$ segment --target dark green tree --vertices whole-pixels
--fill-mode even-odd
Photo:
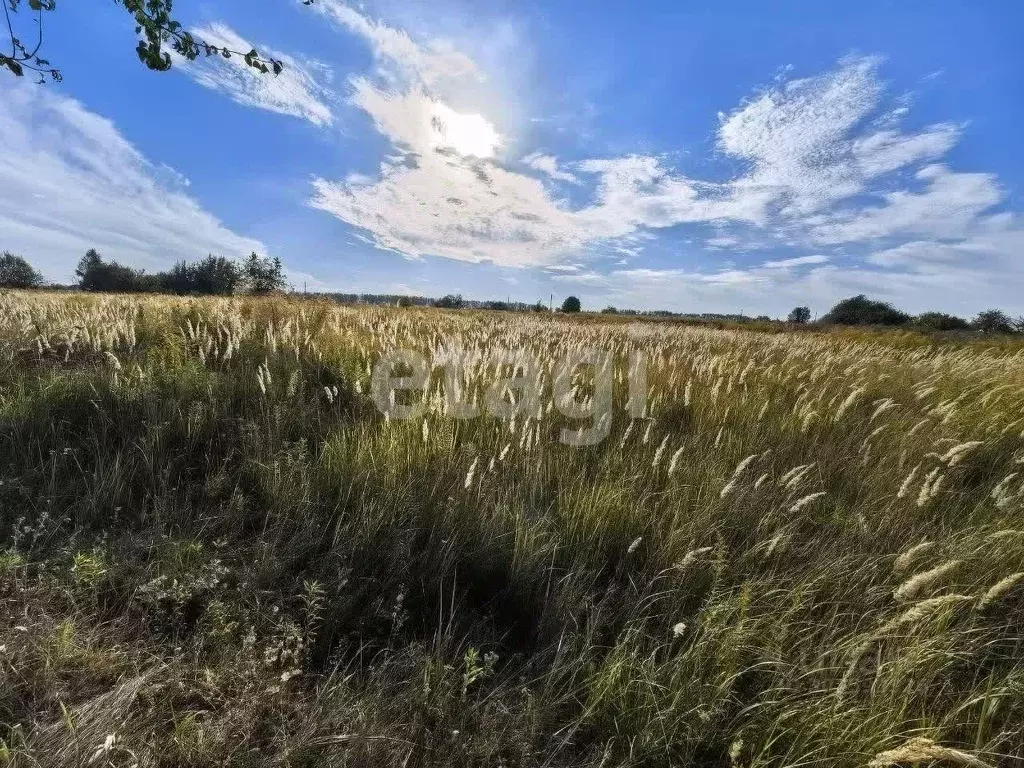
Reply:
[[[153,71],[165,71],[171,68],[172,60],[168,47],[190,61],[202,56],[241,57],[249,67],[262,73],[280,74],[284,66],[281,61],[261,56],[255,49],[248,52],[235,51],[225,47],[218,47],[194,36],[172,15],[173,0],[112,0],[133,17],[138,43],[136,49],[140,61]],[[62,80],[61,72],[40,55],[43,45],[44,21],[48,13],[56,10],[56,0],[2,0],[10,40],[8,46],[0,46],[11,53],[0,53],[0,69],[5,69],[17,76],[23,76],[26,70],[38,74],[41,82]],[[24,8],[33,18],[33,29],[29,38],[21,39],[16,32],[15,19]],[[311,5],[314,0],[303,0],[304,4]]]
[[[862,294],[839,302],[820,320],[825,324],[850,325],[901,325],[909,323],[911,319],[909,315],[896,309],[887,303],[870,300]]]
[[[241,286],[243,279],[242,269],[234,262],[223,257],[216,257],[211,254],[204,259],[194,262],[180,261],[170,271],[160,274],[163,290],[178,294],[227,295],[233,294]]]
[[[972,324],[975,329],[987,334],[998,333],[1013,333],[1015,330],[1014,322],[1002,311],[994,309],[990,309],[979,313]]]
[[[78,286],[81,290],[95,292],[115,292],[122,293],[157,292],[161,290],[164,276],[157,274],[147,274],[142,270],[138,270],[119,263],[115,261],[105,262],[94,249],[90,249],[79,262],[75,272],[79,280]]]
[[[461,294],[449,294],[434,301],[434,306],[439,308],[450,309],[461,309],[464,305],[464,300]]]
[[[789,313],[788,322],[798,324],[805,324],[809,322],[811,318],[811,310],[805,306],[799,306],[801,307],[796,307]]]
[[[283,290],[288,286],[283,274],[283,268],[279,258],[262,257],[254,252],[246,260],[242,270],[244,282],[249,292],[253,294],[261,295]]]
[[[918,316],[914,321],[914,325],[922,330],[931,331],[945,331],[966,330],[971,327],[969,322],[962,318],[941,312],[925,312]]]
[[[568,296],[563,302],[561,306],[561,311],[564,313],[577,313],[581,311],[581,302],[576,296]]]
[[[24,257],[5,251],[0,256],[0,287],[24,289],[39,287],[43,282],[43,277]]]

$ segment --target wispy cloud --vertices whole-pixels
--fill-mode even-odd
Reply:
[[[554,180],[577,184],[581,183],[580,179],[575,175],[560,168],[557,157],[536,152],[529,155],[523,158],[522,162],[529,167],[544,174]]]
[[[328,86],[332,76],[331,69],[317,62],[303,61],[265,46],[255,45],[223,23],[216,23],[193,30],[195,35],[213,45],[232,50],[246,52],[255,48],[265,56],[281,61],[285,67],[279,75],[264,75],[249,67],[241,57],[236,56],[226,59],[221,56],[202,57],[191,62],[178,57],[177,68],[184,72],[202,86],[225,94],[239,104],[300,118],[319,126],[332,125],[334,118],[329,103],[334,99]]]
[[[160,268],[182,258],[196,258],[212,253],[238,258],[254,250],[266,252],[262,242],[234,234],[187,193],[182,178],[171,169],[151,163],[107,120],[53,90],[0,78],[0,200],[0,230],[3,234],[2,248],[23,253],[51,279],[67,280],[75,262],[89,248],[97,248],[103,255],[143,267]]]
[[[367,16],[340,0],[319,0],[312,8],[339,27],[366,40],[381,68],[379,72],[390,82],[402,86],[414,82],[431,88],[441,81],[479,76],[477,65],[466,55],[456,50],[447,42],[440,40],[432,40],[422,44],[415,41],[405,30],[397,29]]]
[[[566,163],[554,153],[532,152],[513,164],[505,161],[500,148],[516,144],[516,136],[502,136],[484,113],[452,111],[444,96],[460,83],[478,84],[486,78],[475,62],[441,41],[417,40],[336,0],[328,0],[318,10],[341,29],[365,38],[374,53],[378,70],[352,79],[351,103],[367,114],[393,147],[376,178],[315,179],[312,204],[359,229],[370,242],[413,258],[432,256],[509,266],[551,266],[591,254],[639,256],[655,233],[686,225],[708,227],[694,234],[718,254],[737,249],[787,248],[795,254],[744,269],[577,271],[555,272],[554,279],[609,290],[654,279],[735,292],[770,286],[783,296],[833,281],[836,285],[907,286],[912,273],[930,285],[938,281],[938,270],[956,268],[960,277],[989,285],[985,255],[1016,246],[1019,227],[993,215],[1005,195],[994,174],[951,170],[943,161],[962,136],[963,126],[941,121],[912,131],[903,130],[910,100],[887,98],[879,57],[848,57],[830,71],[808,77],[781,79],[719,117],[716,146],[723,157],[739,163],[733,177],[700,179],[672,164],[667,157],[633,153]],[[445,116],[469,126],[459,142],[445,137]],[[822,246],[854,248],[839,258],[820,253]],[[922,260],[923,252],[943,256]]]

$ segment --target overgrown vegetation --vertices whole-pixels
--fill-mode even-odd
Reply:
[[[253,253],[241,264],[222,257],[212,256],[194,262],[180,261],[170,271],[148,274],[144,271],[123,265],[115,261],[105,261],[95,249],[90,249],[79,262],[75,272],[80,290],[93,292],[140,293],[168,293],[182,295],[230,295],[240,292],[262,295],[282,290],[287,287],[280,259],[263,257]]]
[[[664,766],[843,766],[923,764],[1012,765],[1024,758],[1024,360],[1019,349],[907,345],[901,335],[764,334],[493,313],[357,308],[282,299],[115,297],[35,292],[0,295],[0,752],[11,765]],[[476,398],[497,375],[487,362],[493,348],[529,349],[544,362],[545,390],[541,412],[509,422],[486,418],[456,422],[441,413],[443,376],[435,374],[424,420],[386,421],[368,400],[369,372],[381,352],[398,347],[466,354],[465,392]],[[557,442],[564,421],[550,407],[549,368],[563,353],[588,347],[610,349],[617,357],[613,433],[599,445],[579,450]],[[649,415],[631,422],[624,409],[628,352],[646,352]]]

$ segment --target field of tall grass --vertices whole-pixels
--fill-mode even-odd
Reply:
[[[283,299],[203,299],[10,293],[0,297],[0,758],[16,766],[692,766],[1000,766],[1024,763],[1024,349],[930,343],[901,336],[755,332],[507,314],[348,307]],[[491,349],[526,350],[541,362],[542,399],[536,414],[456,420],[447,415],[440,371],[430,380],[425,416],[412,420],[385,418],[370,397],[371,371],[380,355],[397,348],[415,349],[434,361],[468,360],[464,393],[477,401],[498,373],[486,362]],[[551,368],[562,355],[589,347],[611,351],[615,360],[611,434],[590,448],[563,445],[560,430],[580,425],[551,407]],[[646,355],[647,412],[632,419],[626,403],[630,352]],[[587,370],[575,379],[578,398],[588,398]]]

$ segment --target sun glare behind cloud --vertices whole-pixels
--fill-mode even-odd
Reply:
[[[436,147],[449,148],[462,155],[483,158],[493,158],[501,141],[501,137],[490,122],[478,114],[461,114],[440,103],[436,103],[431,118],[431,144]]]

